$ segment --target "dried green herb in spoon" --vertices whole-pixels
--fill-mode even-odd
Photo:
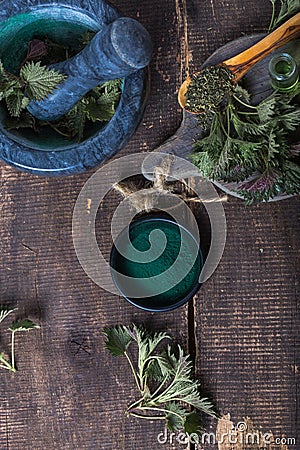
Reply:
[[[225,66],[220,66],[210,66],[195,74],[188,86],[186,94],[186,107],[190,112],[199,113],[209,110],[210,111],[214,111],[226,96],[232,92],[233,92],[234,86],[233,80],[234,76],[232,72]]]

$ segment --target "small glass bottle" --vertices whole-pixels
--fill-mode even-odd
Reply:
[[[272,87],[277,90],[284,92],[289,91],[295,88],[298,82],[299,78],[299,74],[297,65],[295,61],[292,56],[287,53],[282,53],[275,56],[270,60],[269,67],[269,74],[271,82]]]

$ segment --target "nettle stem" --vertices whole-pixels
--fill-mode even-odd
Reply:
[[[144,406],[143,407],[139,407],[140,410],[158,411],[163,412],[167,414],[171,414],[176,416],[182,419],[182,416],[174,411],[171,411],[165,408],[152,407],[148,407]]]
[[[13,331],[12,330],[11,347],[11,361],[12,371],[16,372],[15,363],[15,355],[14,350],[15,336],[15,332]]]
[[[163,389],[164,386],[168,379],[168,375],[166,375],[162,382],[158,387],[152,395],[151,393],[151,400],[155,398],[155,396],[157,396],[158,395],[160,390]]]
[[[272,30],[274,26],[275,12],[275,0],[271,0],[272,6],[272,14],[269,27],[268,29],[268,33],[270,33]]]
[[[0,367],[8,370],[12,370],[12,367],[10,363],[1,355],[0,360],[2,364],[1,363]]]
[[[138,379],[135,369],[131,360],[127,352],[125,351],[124,353],[127,359],[132,371],[137,387],[140,392],[142,391],[142,388]]]
[[[254,106],[244,102],[238,97],[235,95],[233,95],[233,98],[237,101],[242,105],[248,108],[257,110],[258,109]]]
[[[128,412],[129,414],[130,415],[134,417],[139,418],[150,420],[165,420],[165,416],[151,416],[139,414],[138,413]]]
[[[135,408],[139,408],[140,404],[141,406],[144,399],[142,398],[132,403],[128,406],[127,411],[128,411]]]
[[[16,369],[12,366],[13,365],[8,362],[10,361],[8,361],[4,358],[3,354],[0,354],[0,362],[3,364],[0,364],[0,368],[6,369],[13,372],[16,372]]]

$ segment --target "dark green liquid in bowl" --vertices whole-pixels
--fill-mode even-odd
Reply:
[[[185,228],[170,220],[158,218],[144,218],[132,223],[129,230],[130,244],[124,240],[124,231],[117,237],[117,245],[122,254],[121,255],[114,245],[111,254],[111,267],[121,274],[131,277],[130,283],[135,283],[135,286],[141,294],[141,298],[130,298],[126,293],[128,285],[116,272],[112,272],[113,279],[117,287],[123,296],[136,306],[149,310],[158,311],[174,309],[187,301],[195,294],[199,287],[199,278],[203,263],[199,247],[194,237]],[[163,232],[167,241],[166,245],[161,239],[154,240],[153,245],[165,250],[154,261],[142,263],[134,261],[132,246],[143,253],[151,248],[149,238],[151,232],[158,229]],[[163,276],[159,286],[162,293],[155,295],[150,294],[157,289],[157,281],[152,281],[151,277],[165,273],[178,258],[182,274],[185,270],[187,274],[180,282],[181,277],[179,272],[173,273],[170,281],[170,274]],[[163,285],[172,282],[173,287],[165,290]],[[140,279],[147,278],[147,282]]]

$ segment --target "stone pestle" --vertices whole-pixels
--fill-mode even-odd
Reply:
[[[130,18],[122,17],[109,24],[95,35],[91,42],[78,54],[69,60],[50,66],[63,73],[69,77],[45,99],[40,101],[31,101],[27,108],[30,113],[38,119],[47,121],[56,120],[66,113],[90,90],[102,83],[111,80],[125,77],[147,66],[150,62],[152,51],[151,39],[146,29],[137,21]]]

